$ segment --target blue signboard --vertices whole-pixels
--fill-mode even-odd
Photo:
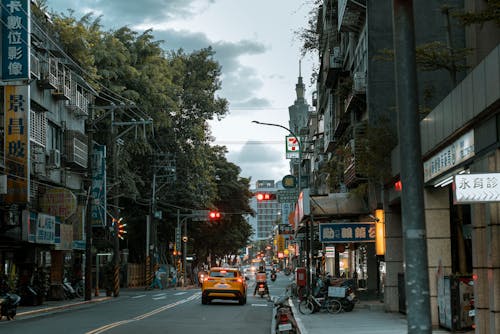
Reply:
[[[106,226],[106,204],[107,206],[106,197],[106,145],[99,145],[94,143],[92,159],[92,177],[91,200],[91,222],[92,226]]]
[[[1,0],[2,22],[3,27],[2,32],[2,80],[6,81],[21,80],[28,80],[30,73],[29,64],[30,52],[29,15],[30,9],[28,0]]]
[[[319,225],[319,241],[325,243],[342,243],[365,242],[375,242],[375,223],[355,223],[323,223]]]

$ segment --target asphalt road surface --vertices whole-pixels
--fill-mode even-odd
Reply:
[[[0,333],[18,334],[41,333],[60,334],[92,334],[105,333],[109,334],[136,333],[144,334],[149,333],[187,334],[194,333],[211,334],[228,332],[241,334],[270,333],[272,310],[272,303],[268,299],[253,295],[254,281],[248,281],[248,291],[247,304],[242,306],[236,301],[213,300],[209,305],[201,305],[201,289],[181,290],[157,290],[151,291],[123,290],[119,297],[106,302],[87,305],[62,312],[54,312],[35,317],[18,317],[13,321],[0,321]],[[289,282],[289,277],[279,274],[277,282],[269,282],[271,295],[277,296],[282,293]]]

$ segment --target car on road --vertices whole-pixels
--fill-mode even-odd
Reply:
[[[203,305],[210,303],[213,299],[234,300],[238,300],[239,304],[242,305],[246,304],[247,296],[247,284],[239,269],[235,268],[217,267],[212,267],[202,284],[202,296],[201,300]]]

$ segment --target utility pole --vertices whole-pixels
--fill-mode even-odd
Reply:
[[[84,300],[91,300],[92,280],[92,206],[93,202],[92,193],[93,168],[92,166],[93,144],[93,135],[94,131],[93,124],[93,106],[89,106],[89,113],[86,124],[88,140],[87,144],[88,146],[87,163],[88,193],[86,209],[85,230],[85,293]]]
[[[421,333],[426,334],[432,333],[430,310],[430,296],[424,207],[423,186],[423,167],[421,151],[420,124],[418,108],[417,82],[415,52],[415,38],[412,0],[393,0],[393,19],[397,102],[399,125],[399,136],[402,189],[402,221],[405,256],[405,289],[407,304],[407,319],[408,333],[413,334]]]
[[[111,117],[111,129],[112,151],[113,155],[112,158],[113,164],[114,190],[114,211],[113,217],[115,218],[114,231],[114,256],[113,260],[114,264],[113,279],[113,293],[114,297],[118,297],[120,289],[120,253],[118,231],[118,224],[117,220],[120,218],[119,201],[119,193],[118,170],[118,156],[117,133],[116,129],[114,125],[115,119],[115,114],[112,110]]]

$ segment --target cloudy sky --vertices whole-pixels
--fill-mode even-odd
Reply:
[[[67,13],[68,8],[74,10],[76,18],[91,11],[97,16],[102,16],[102,22],[106,28],[112,29],[127,26],[139,32],[151,28],[156,38],[164,41],[163,48],[176,50],[181,48],[188,52],[212,46],[216,53],[215,57],[222,67],[222,89],[218,94],[230,102],[230,114],[221,121],[211,122],[212,130],[217,144],[228,146],[228,159],[242,168],[241,177],[251,177],[253,186],[256,180],[266,179],[279,180],[289,172],[289,162],[285,157],[285,136],[289,134],[281,128],[253,124],[252,120],[278,124],[288,127],[288,106],[292,105],[296,97],[295,88],[299,71],[299,60],[302,61],[302,75],[306,84],[306,96],[309,102],[313,87],[309,84],[314,60],[311,55],[301,59],[299,41],[294,32],[306,26],[312,0],[143,0],[139,1],[125,0],[48,0],[47,4],[50,11]]]

